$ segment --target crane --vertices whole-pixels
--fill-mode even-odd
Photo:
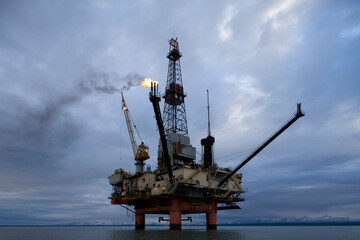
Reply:
[[[297,106],[297,111],[294,115],[294,117],[290,120],[279,130],[264,143],[259,147],[249,156],[239,165],[230,173],[223,179],[222,179],[218,185],[219,186],[221,186],[223,184],[241,168],[246,164],[254,157],[260,152],[276,138],[289,127],[296,121],[300,118],[306,115],[301,111],[301,103],[298,103]]]
[[[126,122],[129,134],[132,147],[135,161],[136,161],[135,166],[136,164],[136,172],[143,172],[144,161],[150,158],[148,153],[149,149],[142,141],[140,145],[137,145],[136,140],[134,134],[133,125],[130,116],[128,108],[125,102],[124,96],[122,92],[121,91],[122,99],[122,108],[124,112]],[[139,133],[137,130],[137,133],[141,141],[141,138]],[[136,126],[134,125],[134,126],[136,130]]]

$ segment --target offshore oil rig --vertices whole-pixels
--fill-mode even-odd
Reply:
[[[240,195],[245,192],[242,188],[242,175],[236,172],[241,168],[305,113],[301,112],[301,104],[297,104],[297,110],[292,119],[285,124],[272,136],[253,152],[238,166],[233,170],[219,167],[213,160],[213,145],[216,139],[211,135],[210,126],[210,116],[209,97],[207,93],[208,109],[208,136],[201,140],[202,150],[201,162],[196,164],[196,149],[191,145],[188,133],[186,113],[184,100],[186,96],[183,87],[180,62],[182,56],[177,39],[172,38],[169,42],[170,47],[167,56],[169,63],[165,93],[160,97],[157,82],[146,79],[150,88],[149,98],[153,106],[160,137],[158,152],[158,165],[155,172],[148,168],[144,170],[145,161],[150,158],[148,152],[149,148],[143,143],[137,145],[134,134],[133,124],[123,95],[122,100],[123,108],[133,151],[136,169],[135,175],[119,168],[109,177],[109,181],[113,188],[111,203],[121,206],[135,213],[135,229],[145,229],[145,214],[154,214],[169,215],[169,220],[159,216],[159,221],[170,221],[170,230],[180,230],[182,221],[191,221],[191,217],[182,220],[182,214],[206,213],[207,230],[217,229],[217,210],[240,209],[236,202],[245,201]],[[162,118],[159,104],[161,97],[165,100],[164,109]],[[126,206],[134,206],[134,211]]]

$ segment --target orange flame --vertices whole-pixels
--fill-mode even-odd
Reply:
[[[149,78],[145,78],[143,82],[142,82],[139,84],[145,87],[151,87],[151,82],[153,82],[155,86],[156,85],[159,83],[157,81],[153,81]]]

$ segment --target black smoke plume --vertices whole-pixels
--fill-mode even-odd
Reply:
[[[38,97],[37,105],[27,102],[25,98],[18,97],[12,101],[18,111],[15,115],[10,107],[3,115],[3,120],[10,123],[5,126],[0,126],[0,132],[3,141],[0,145],[1,157],[15,164],[24,163],[30,159],[21,156],[38,156],[32,159],[33,164],[36,158],[43,164],[48,161],[52,157],[61,155],[68,146],[74,141],[80,137],[82,129],[80,122],[72,116],[68,110],[75,104],[80,102],[83,98],[93,93],[104,94],[114,94],[118,92],[128,90],[133,86],[137,86],[144,78],[140,75],[135,73],[123,75],[101,71],[88,67],[75,81],[70,89],[60,91],[55,88],[53,94],[48,95],[44,94]]]
[[[108,73],[104,71],[96,71],[93,69],[89,69],[79,78],[79,87],[86,92],[89,93],[93,91],[100,92],[98,93],[112,94],[117,92],[129,90],[133,86],[139,85],[141,81],[143,81],[144,77],[138,74],[134,73],[125,75],[121,75],[114,73]]]

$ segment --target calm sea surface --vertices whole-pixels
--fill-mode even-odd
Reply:
[[[172,240],[183,239],[223,239],[227,240],[231,239],[248,240],[256,239],[261,240],[280,240],[284,239],[299,240],[308,240],[312,239],[321,240],[360,240],[360,226],[218,226],[218,231],[206,231],[205,227],[199,226],[190,227],[184,226],[182,231],[169,231],[168,227],[148,226],[145,231],[135,231],[132,226],[72,226],[22,227],[10,227],[0,226],[0,240],[41,240],[45,239],[54,240],[105,240],[136,239],[147,240],[168,239]]]

